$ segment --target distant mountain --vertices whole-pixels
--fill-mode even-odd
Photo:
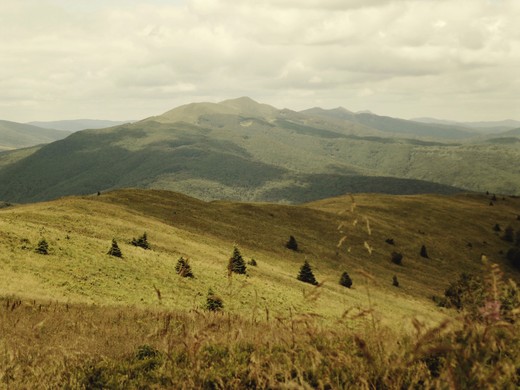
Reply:
[[[469,122],[460,122],[436,119],[434,118],[422,117],[424,118],[413,118],[412,121],[420,122],[425,123],[436,124],[451,125],[460,126],[472,129],[481,133],[497,133],[509,130],[520,127],[520,121],[513,120],[491,121]]]
[[[520,194],[520,180],[515,162],[520,158],[519,144],[497,144],[492,142],[442,141],[429,135],[422,137],[412,133],[413,122],[367,114],[354,114],[344,109],[298,112],[258,103],[248,98],[240,98],[216,103],[196,103],[180,106],[163,114],[132,123],[109,128],[77,132],[66,138],[22,155],[7,155],[6,164],[0,164],[0,199],[12,202],[24,202],[48,199],[71,194],[86,194],[109,189],[127,187],[156,188],[179,191],[202,199],[232,199],[253,201],[302,202],[350,192],[380,192],[397,194],[430,193],[454,193],[461,189],[501,193]],[[422,124],[417,132],[455,135],[457,129],[446,129]],[[398,125],[411,132],[407,138],[391,130]]]
[[[327,110],[320,108],[313,108],[300,112],[308,115],[326,117],[346,120],[379,130],[380,131],[397,135],[401,135],[447,139],[467,139],[478,135],[479,134],[461,126],[448,123],[424,123],[416,121],[412,121],[384,116],[380,116],[366,111],[357,113],[353,113],[343,108],[339,108]]]
[[[57,130],[41,128],[36,126],[7,121],[0,120],[0,151],[28,147],[35,145],[52,142],[64,138],[70,134],[69,132]]]
[[[32,125],[44,128],[62,130],[72,132],[88,129],[97,129],[111,127],[127,123],[131,123],[135,121],[119,121],[103,120],[81,119],[76,120],[70,120],[48,121],[41,121],[29,122],[30,125]]]

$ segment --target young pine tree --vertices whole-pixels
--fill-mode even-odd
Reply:
[[[39,242],[35,250],[36,253],[44,255],[48,255],[48,251],[49,247],[47,242],[43,237]]]
[[[191,269],[191,267],[188,259],[184,259],[183,257],[180,257],[177,262],[175,269],[176,273],[180,275],[181,277],[194,278],[194,275]]]
[[[353,283],[351,278],[350,277],[347,272],[343,272],[343,273],[340,279],[339,284],[345,287],[349,288],[351,287]]]
[[[109,255],[116,257],[123,258],[122,253],[115,239],[112,239],[112,242],[111,247],[107,253]]]
[[[230,273],[245,274],[246,274],[246,264],[238,248],[235,245],[232,256],[229,260],[228,266],[228,270]]]
[[[303,282],[308,283],[314,285],[318,285],[318,283],[316,280],[311,267],[307,260],[305,260],[304,264],[301,266],[297,279]]]
[[[396,275],[394,275],[392,279],[392,285],[395,287],[399,287],[399,283],[398,279]]]
[[[296,240],[292,234],[289,238],[289,239],[285,246],[289,249],[294,251],[298,251],[298,245]]]
[[[144,233],[141,237],[132,239],[131,244],[135,246],[140,247],[146,250],[150,249],[150,246],[147,240],[147,234],[145,231]]]
[[[214,291],[210,288],[207,295],[205,307],[206,310],[215,312],[220,311],[224,308],[223,300],[213,292]]]

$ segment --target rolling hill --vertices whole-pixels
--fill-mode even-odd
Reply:
[[[212,287],[223,294],[230,289],[236,289],[236,296],[226,298],[228,310],[242,313],[258,299],[274,313],[282,313],[293,307],[314,310],[322,316],[339,316],[346,306],[366,301],[365,285],[369,284],[377,306],[387,317],[395,320],[402,315],[419,315],[432,319],[439,318],[429,297],[442,292],[461,271],[479,273],[482,266],[480,259],[482,253],[500,264],[508,275],[518,279],[518,272],[511,268],[503,254],[509,246],[492,227],[496,224],[520,228],[516,215],[520,214],[520,200],[512,197],[497,201],[493,208],[488,205],[489,199],[484,195],[426,196],[357,195],[328,199],[300,206],[222,202],[206,202],[168,191],[146,190],[119,190],[97,196],[69,197],[50,202],[0,208],[0,278],[1,294],[75,302],[134,305],[151,305],[156,301],[154,286],[162,291],[162,304],[177,309],[188,309],[198,304],[198,294]],[[309,260],[319,281],[324,282],[321,299],[328,305],[313,306],[301,296],[302,284],[294,277],[305,259]],[[249,267],[250,279],[239,277],[232,288],[226,275],[226,264],[234,245],[238,245],[245,259],[255,258],[259,267]],[[175,262],[182,256],[189,259],[197,279],[185,281],[174,273]],[[145,230],[153,250],[147,251],[129,244],[132,238],[141,235]],[[106,256],[112,237],[117,240],[123,253],[123,260]],[[354,281],[354,289],[346,290],[336,282],[345,269]],[[34,248],[42,237],[49,243],[50,256],[35,253]],[[389,260],[392,250],[404,254],[403,266],[395,265]],[[291,234],[297,238],[299,252],[288,250],[284,245]],[[397,291],[391,284],[392,275],[397,275],[402,287]],[[424,244],[428,249],[429,259],[419,257],[419,248]],[[373,281],[366,279],[364,272],[371,273]],[[394,246],[384,242],[389,238],[394,239]]]
[[[518,383],[518,321],[507,322],[490,317],[488,306],[478,306],[484,318],[472,321],[471,313],[436,307],[431,295],[440,295],[463,272],[486,277],[489,297],[503,296],[502,288],[500,271],[482,263],[481,254],[500,264],[507,278],[520,279],[503,256],[510,246],[493,227],[498,224],[520,230],[520,198],[499,198],[489,207],[490,197],[476,194],[451,196],[429,195],[399,196],[363,194],[333,198],[298,206],[225,202],[206,202],[168,191],[127,189],[104,193],[98,196],[68,197],[49,202],[0,208],[0,332],[4,355],[0,376],[11,388],[172,388],[181,383],[191,388],[371,388],[366,384],[392,389],[408,388],[417,385],[441,389],[446,382],[457,383],[457,388],[506,388]],[[247,263],[247,275],[228,274],[227,264],[235,245]],[[297,280],[298,270],[307,259],[320,285],[314,286]],[[195,278],[182,278],[174,269],[180,256],[190,262]],[[146,232],[151,251],[131,245],[131,240]],[[209,297],[223,300],[223,312],[207,311]],[[123,258],[107,255],[113,238],[119,243]],[[341,273],[348,272],[353,283],[350,289],[338,284]],[[284,247],[290,235],[297,238],[298,252]],[[403,255],[402,265],[394,264],[390,259],[392,251]],[[42,239],[48,244],[48,255],[36,253]],[[518,306],[517,295],[508,295],[513,308]],[[420,256],[421,245],[427,246],[428,258]]]
[[[340,118],[278,109],[245,97],[217,103],[192,103],[135,123],[110,128],[77,132],[64,139],[45,146],[22,158],[0,166],[0,199],[12,202],[24,202],[50,199],[65,195],[94,193],[108,189],[127,187],[155,188],[179,191],[203,199],[226,199],[298,203],[353,192],[380,192],[398,194],[429,193],[452,193],[464,190],[513,194],[520,194],[520,176],[516,162],[520,154],[520,144],[499,144],[491,142],[470,142],[433,140],[429,137],[400,138],[395,134],[341,118],[346,110],[339,113]],[[399,122],[390,120],[388,126],[397,126]],[[388,121],[383,116],[378,121]]]
[[[15,149],[28,147],[36,145],[48,143],[64,138],[70,134],[70,132],[51,129],[47,129],[31,125],[8,121],[0,120],[0,151],[10,150]]]

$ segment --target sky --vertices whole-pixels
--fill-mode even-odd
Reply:
[[[520,119],[520,0],[110,0],[0,0],[0,119],[20,122],[84,118],[122,120],[142,119],[190,102],[205,101],[213,102],[244,96],[278,107],[299,110],[317,106],[325,108],[344,107],[352,111],[369,110],[378,114],[403,118],[426,117],[464,121]]]

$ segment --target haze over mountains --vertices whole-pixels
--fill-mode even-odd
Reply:
[[[62,130],[72,132],[88,129],[94,129],[105,128],[119,125],[132,122],[134,121],[118,121],[106,120],[84,119],[78,119],[76,120],[69,120],[47,121],[39,121],[29,122],[29,124],[40,127],[50,129]]]
[[[16,151],[0,155],[0,200],[19,202],[43,200],[71,194],[84,194],[124,187],[158,188],[178,191],[203,199],[226,199],[286,202],[303,202],[351,192],[379,192],[399,194],[424,193],[451,193],[463,190],[520,194],[520,174],[517,162],[520,155],[520,146],[515,131],[492,135],[493,139],[485,139],[477,132],[462,126],[416,122],[364,113],[354,113],[342,108],[327,110],[315,108],[298,112],[287,109],[279,109],[244,97],[216,103],[193,103],[178,107],[163,114],[132,123],[104,129],[80,131],[62,140],[28,151]]]

